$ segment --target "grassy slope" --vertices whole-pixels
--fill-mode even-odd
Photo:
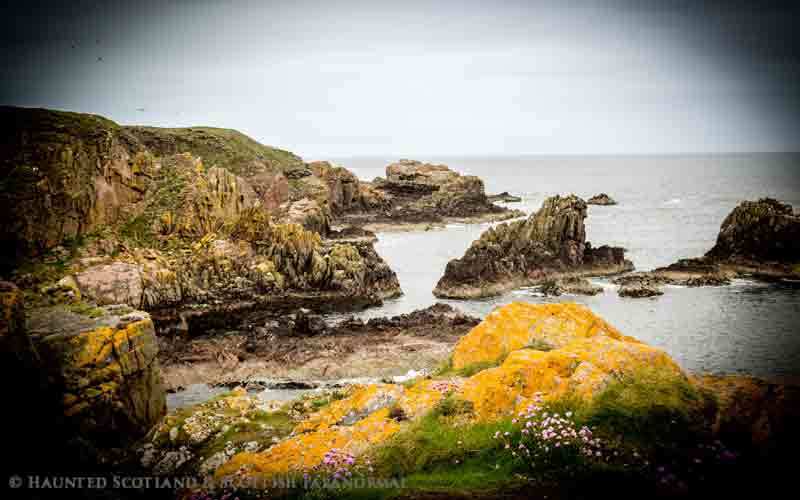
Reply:
[[[195,156],[200,156],[207,167],[215,166],[228,169],[238,175],[246,177],[259,173],[253,162],[261,162],[274,171],[284,171],[302,164],[301,158],[288,151],[266,146],[235,130],[209,127],[163,128],[140,126],[126,126],[123,130],[135,137],[157,156],[165,156],[179,153],[190,152]]]

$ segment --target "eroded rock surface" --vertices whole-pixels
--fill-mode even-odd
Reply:
[[[594,248],[586,241],[584,221],[587,214],[586,204],[575,195],[565,197],[557,196],[546,199],[540,210],[524,220],[499,225],[484,232],[478,240],[474,241],[463,257],[449,262],[434,291],[436,296],[452,298],[470,298],[496,295],[517,287],[535,284],[563,277],[599,276],[615,274],[631,270],[633,265],[624,258],[624,249],[605,246]]]
[[[586,201],[587,205],[596,205],[607,206],[616,205],[617,203],[615,200],[605,193],[601,193],[591,197]]]

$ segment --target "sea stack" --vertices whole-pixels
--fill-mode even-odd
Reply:
[[[518,287],[538,284],[563,277],[588,276],[605,276],[632,270],[633,264],[624,258],[624,248],[604,246],[595,249],[586,239],[584,221],[587,214],[587,204],[575,195],[550,197],[545,201],[540,210],[524,220],[499,225],[484,232],[478,240],[474,241],[463,257],[449,262],[434,291],[435,296],[461,299],[493,296]]]

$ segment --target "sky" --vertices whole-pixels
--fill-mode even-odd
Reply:
[[[174,127],[200,125],[235,128],[264,143],[294,151],[307,159],[372,155],[414,157],[443,155],[536,154],[628,154],[777,151],[800,151],[800,52],[796,27],[800,25],[800,3],[679,0],[459,1],[305,0],[283,1],[105,1],[41,2],[30,0],[0,6],[0,104],[61,109],[99,114],[121,123]]]

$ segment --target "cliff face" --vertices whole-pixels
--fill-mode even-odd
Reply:
[[[0,176],[2,180],[0,184],[0,243],[3,249],[3,262],[7,264],[27,255],[38,255],[68,239],[74,239],[104,224],[112,224],[123,218],[125,208],[141,200],[150,171],[150,164],[141,147],[113,122],[93,115],[2,107],[0,111]]]
[[[162,129],[147,127],[122,127],[101,117],[44,110],[1,108],[4,139],[0,152],[0,168],[4,176],[0,189],[0,213],[4,259],[2,272],[36,295],[43,304],[86,300],[98,304],[122,303],[155,311],[172,310],[169,317],[179,317],[185,309],[214,310],[233,302],[259,301],[287,303],[282,297],[301,297],[303,304],[364,306],[401,293],[396,277],[368,243],[344,240],[325,242],[334,215],[365,208],[358,180],[347,170],[327,164],[307,164],[289,152],[265,146],[236,131],[210,128]]]
[[[434,292],[439,297],[463,298],[495,295],[516,287],[538,283],[564,275],[580,276],[613,274],[632,269],[632,264],[624,259],[624,249],[608,247],[592,248],[590,243],[586,242],[584,220],[587,214],[586,202],[573,195],[564,197],[558,196],[549,198],[544,202],[541,209],[525,220],[499,225],[486,231],[470,247],[462,258],[450,261]]]

